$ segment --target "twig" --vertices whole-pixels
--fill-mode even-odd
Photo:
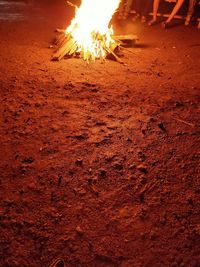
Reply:
[[[116,61],[120,63],[120,64],[124,64],[124,63],[114,52],[109,49],[105,47],[105,50],[109,53],[107,54],[112,54]]]
[[[194,127],[195,125],[191,123],[185,121],[177,118],[174,118],[174,119],[187,125],[190,126]]]
[[[125,47],[122,47],[121,45],[121,49],[126,51],[132,54],[136,55],[138,54]]]

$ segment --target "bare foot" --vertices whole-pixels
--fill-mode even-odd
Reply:
[[[191,16],[189,14],[186,18],[185,22],[185,26],[188,26],[191,20]]]
[[[169,25],[169,22],[165,21],[164,23],[163,21],[161,25],[163,29],[167,29]]]
[[[156,19],[153,19],[147,23],[149,24],[147,25],[151,26],[155,25],[157,21]]]

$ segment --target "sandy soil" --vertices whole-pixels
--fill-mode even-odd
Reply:
[[[124,52],[124,65],[111,61],[92,63],[88,65],[80,59],[72,59],[55,62],[50,61],[52,51],[47,48],[54,35],[54,28],[65,26],[70,18],[69,12],[61,6],[43,6],[43,8],[22,9],[24,18],[16,20],[1,20],[0,25],[0,88],[1,104],[0,145],[1,163],[0,192],[1,204],[1,232],[0,267],[40,267],[48,266],[57,258],[64,258],[67,267],[105,266],[140,267],[200,267],[200,181],[199,174],[200,138],[199,125],[200,44],[199,31],[193,27],[179,26],[163,31],[159,25],[151,28],[138,24],[118,25],[117,32],[122,33],[132,32],[138,34],[140,41],[137,47]]]

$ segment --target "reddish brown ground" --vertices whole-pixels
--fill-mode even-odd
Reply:
[[[1,120],[0,136],[1,172],[0,184],[1,192],[1,244],[0,267],[46,267],[59,257],[64,259],[67,267],[105,267],[110,266],[135,267],[200,267],[200,181],[198,164],[200,155],[199,108],[200,98],[199,89],[200,75],[199,71],[200,45],[199,33],[197,28],[180,26],[164,31],[158,26],[151,28],[132,25],[132,32],[139,34],[141,46],[125,52],[125,66],[108,60],[103,64],[98,62],[88,65],[80,59],[71,59],[56,63],[50,61],[52,51],[47,49],[49,42],[54,36],[53,30],[66,24],[65,14],[58,9],[46,7],[43,11],[33,10],[26,21],[0,21],[0,74]],[[121,32],[126,32],[125,28],[121,27]]]

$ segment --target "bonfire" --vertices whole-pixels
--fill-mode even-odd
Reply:
[[[82,0],[80,7],[75,6],[69,2],[67,3],[75,7],[75,16],[71,23],[67,29],[59,31],[61,33],[56,42],[56,50],[53,56],[53,60],[60,60],[65,57],[80,57],[87,61],[99,59],[104,59],[108,56],[112,56],[116,60],[120,62],[120,60],[116,52],[120,45],[121,41],[119,36],[114,36],[114,33],[112,25],[110,25],[112,18],[119,6],[121,0]]]

